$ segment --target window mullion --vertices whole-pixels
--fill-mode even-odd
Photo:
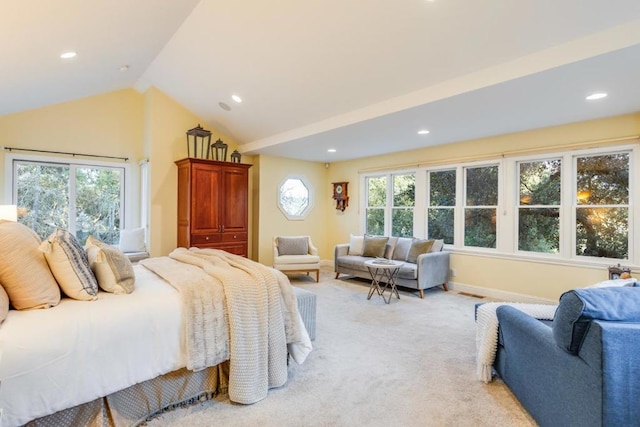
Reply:
[[[72,164],[69,167],[69,203],[68,222],[68,226],[69,232],[75,236],[76,234],[76,225],[77,209],[76,205],[77,173],[77,166]]]

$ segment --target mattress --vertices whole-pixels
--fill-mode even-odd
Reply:
[[[1,423],[3,427],[21,425],[32,419],[96,399],[133,385],[184,367],[186,363],[186,345],[181,333],[182,316],[180,295],[169,284],[144,267],[135,265],[136,287],[134,293],[127,295],[117,295],[101,292],[97,301],[80,301],[64,298],[58,306],[49,309],[25,311],[11,310],[7,318],[0,327],[0,395]]]

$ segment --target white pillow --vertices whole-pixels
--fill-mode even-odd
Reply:
[[[435,240],[429,252],[439,252],[443,250],[444,243],[443,239],[438,239],[436,240]]]
[[[145,241],[145,232],[144,228],[134,228],[132,229],[122,229],[120,232],[120,241],[118,247],[123,252],[147,252]]]
[[[363,252],[364,238],[364,236],[355,236],[351,234],[350,237],[350,242],[348,254],[351,255],[361,256]]]

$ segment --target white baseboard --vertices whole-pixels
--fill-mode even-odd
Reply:
[[[501,301],[518,302],[536,304],[557,304],[558,300],[553,300],[517,293],[469,285],[450,281],[447,284],[449,289],[458,292],[464,292],[490,298]]]
[[[326,266],[333,267],[334,265],[334,260],[330,259],[332,260],[327,259],[325,260],[321,259],[320,261],[320,265],[322,266]]]

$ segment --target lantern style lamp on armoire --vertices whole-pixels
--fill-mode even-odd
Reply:
[[[248,257],[248,170],[252,165],[195,158],[186,158],[175,162],[178,167],[178,207],[177,242],[179,247],[218,248],[242,256]]]

